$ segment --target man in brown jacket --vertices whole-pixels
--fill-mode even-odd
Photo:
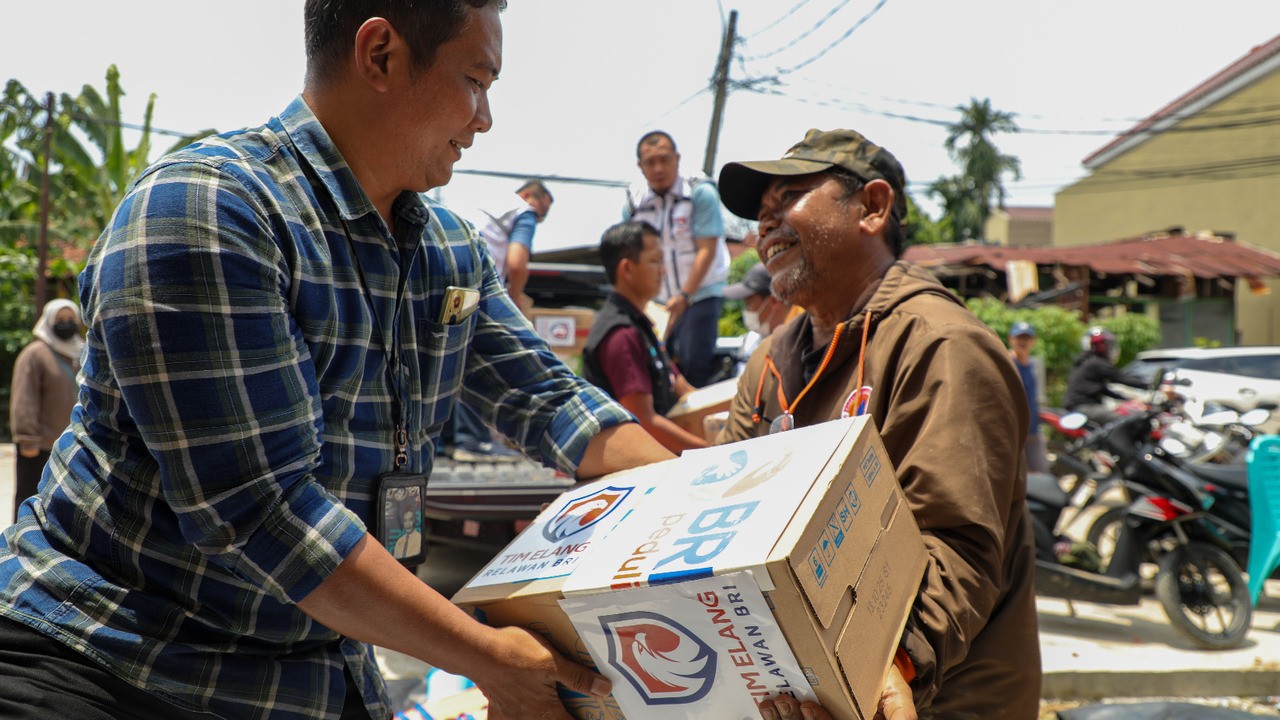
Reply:
[[[745,367],[721,443],[868,412],[876,422],[929,550],[930,560],[880,703],[887,718],[1036,718],[1041,676],[1033,582],[1034,553],[1026,516],[1023,444],[1028,412],[1020,381],[999,339],[926,271],[900,260],[903,243],[901,225],[906,216],[905,177],[897,159],[853,130],[811,131],[780,160],[725,165],[719,183],[725,206],[737,215],[760,220],[760,254],[770,274],[773,294],[808,311],[766,339]]]

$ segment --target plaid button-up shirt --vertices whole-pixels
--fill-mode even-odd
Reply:
[[[307,105],[299,98],[265,126],[206,140],[160,160],[137,181],[94,248],[80,283],[88,333],[79,404],[53,453],[40,493],[21,507],[19,520],[0,537],[0,614],[58,638],[129,681],[182,706],[231,719],[337,717],[344,696],[343,666],[348,664],[374,719],[391,714],[370,648],[342,637],[310,619],[295,606],[334,570],[371,524],[376,477],[394,466],[392,390],[382,338],[398,344],[396,375],[409,436],[410,469],[429,473],[436,436],[460,396],[531,455],[571,474],[593,435],[631,416],[558,362],[511,303],[471,225],[409,192],[396,199],[393,237]],[[480,290],[479,309],[460,324],[439,324],[445,290],[452,285]]]

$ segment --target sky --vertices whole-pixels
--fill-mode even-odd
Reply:
[[[945,127],[972,98],[989,98],[994,108],[1013,113],[1023,133],[995,136],[1000,149],[1021,159],[1023,180],[1007,182],[1009,206],[1052,206],[1054,193],[1083,175],[1082,160],[1120,133],[1280,32],[1280,3],[1273,0],[969,0],[509,0],[504,23],[504,56],[501,76],[490,92],[495,126],[466,152],[440,198],[464,213],[508,206],[519,180],[467,174],[479,171],[631,182],[641,179],[635,164],[635,141],[649,129],[666,129],[680,145],[682,172],[699,173],[704,163],[713,103],[709,85],[731,10],[739,13],[731,83],[742,83],[728,94],[713,176],[726,161],[778,158],[810,128],[852,127],[893,152],[906,168],[911,195],[934,215],[938,208],[924,190],[930,181],[959,172],[943,146]],[[164,0],[5,0],[0,35],[0,77],[17,79],[33,92],[77,92],[86,82],[102,89],[108,64],[117,64],[125,92],[123,120],[140,124],[149,92],[156,95],[153,126],[186,133],[211,128],[222,131],[264,123],[301,91],[303,78],[302,0],[221,0],[211,3]],[[619,218],[623,195],[618,188],[550,182],[557,203],[537,233],[535,251],[595,244],[604,228]],[[160,136],[152,144],[166,149],[172,139]]]

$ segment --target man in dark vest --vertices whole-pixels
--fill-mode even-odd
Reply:
[[[583,352],[584,375],[587,380],[605,390],[635,416],[644,429],[671,451],[678,453],[686,449],[706,447],[707,441],[681,428],[664,415],[678,399],[693,388],[671,361],[642,308],[659,294],[664,273],[660,235],[646,222],[625,222],[610,227],[603,235],[600,248],[601,258],[613,290],[595,319]]]

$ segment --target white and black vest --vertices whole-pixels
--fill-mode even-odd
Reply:
[[[660,234],[666,271],[658,300],[665,303],[671,296],[678,295],[693,265],[696,249],[693,232],[693,190],[699,184],[710,180],[693,178],[679,178],[666,194],[658,195],[643,182],[633,185],[626,193],[632,220],[643,220],[656,228]],[[729,260],[724,238],[720,237],[717,241],[714,259],[699,287],[704,287],[725,281],[728,276]]]

